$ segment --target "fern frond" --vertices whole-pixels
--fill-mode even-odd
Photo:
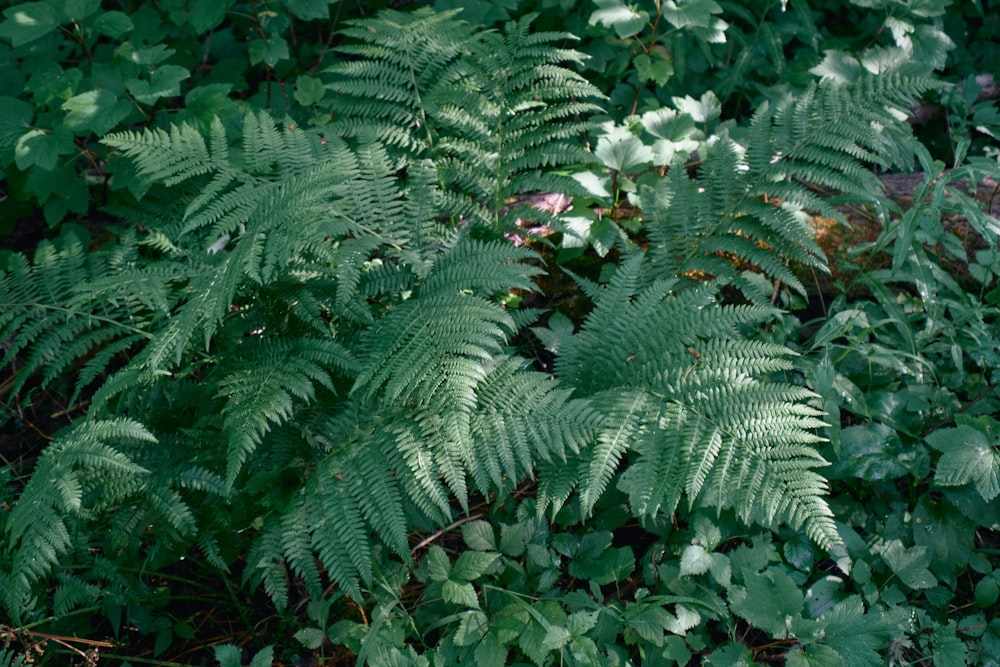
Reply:
[[[334,77],[326,86],[338,94],[333,110],[337,127],[347,136],[372,135],[386,145],[399,147],[419,156],[436,142],[433,123],[429,119],[429,103],[438,89],[446,89],[454,84],[456,64],[474,35],[470,25],[454,19],[459,10],[438,13],[423,9],[407,13],[385,11],[372,18],[350,22],[343,34],[357,42],[339,47],[340,52],[353,57],[324,71]]]
[[[651,258],[658,277],[702,274],[739,286],[747,297],[761,301],[759,294],[740,274],[748,267],[804,293],[805,289],[787,264],[794,263],[825,271],[825,258],[808,223],[812,213],[843,220],[842,214],[811,192],[810,187],[832,190],[842,197],[862,202],[878,202],[882,188],[872,166],[911,168],[914,141],[908,127],[891,113],[905,108],[912,95],[934,85],[928,80],[898,75],[866,76],[851,84],[826,80],[774,105],[765,103],[755,112],[743,145],[724,133],[703,148],[703,161],[697,177],[692,180],[679,160],[670,166],[670,173],[657,183],[640,188],[639,203],[647,217]]]
[[[133,447],[155,442],[155,438],[139,423],[124,419],[81,422],[48,446],[41,454],[31,477],[6,519],[4,526],[6,540],[5,555],[7,586],[3,597],[7,609],[26,614],[35,606],[35,585],[48,575],[72,545],[68,522],[84,512],[95,485],[103,485],[100,492],[107,498],[123,499],[137,490],[136,477],[148,472],[115,446]],[[114,472],[125,473],[116,477]]]
[[[216,396],[224,399],[223,426],[228,442],[226,466],[226,490],[231,489],[247,458],[260,443],[272,425],[287,422],[298,409],[314,400],[317,385],[335,392],[331,374],[335,369],[355,373],[358,367],[347,351],[333,340],[307,339],[288,341],[272,341],[251,338],[245,341],[235,354],[227,355],[217,370],[221,377],[215,381]]]

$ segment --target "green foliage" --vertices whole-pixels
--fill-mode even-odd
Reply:
[[[197,1],[152,3],[36,2],[8,7],[0,24],[0,77],[19,97],[0,98],[0,163],[6,177],[3,219],[21,219],[32,206],[53,226],[100,192],[108,223],[65,224],[31,254],[0,255],[0,328],[5,428],[32,424],[28,408],[54,400],[77,420],[2,469],[0,605],[11,619],[0,663],[61,662],[51,637],[114,637],[116,656],[166,654],[224,608],[262,640],[255,651],[223,643],[204,659],[228,665],[329,658],[373,665],[481,664],[996,664],[1000,626],[989,614],[1000,596],[996,366],[999,223],[961,185],[998,177],[995,159],[968,155],[996,123],[971,82],[950,93],[930,76],[945,64],[957,13],[944,2],[772,3],[507,0],[453,3],[366,15],[362,4],[301,0],[254,3]],[[955,117],[950,172],[934,161],[904,120],[913,99],[937,92]],[[834,254],[835,286],[817,295],[808,279],[831,268],[812,228],[814,216],[852,222],[860,210],[877,221],[878,238]],[[905,208],[885,198],[875,170],[910,169],[916,159],[926,176]],[[537,195],[559,199],[548,211],[529,204]]]

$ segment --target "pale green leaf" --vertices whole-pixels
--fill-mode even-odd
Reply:
[[[648,13],[640,9],[635,5],[627,5],[620,0],[595,0],[598,9],[593,12],[589,20],[590,25],[601,24],[614,29],[619,38],[624,39],[635,36],[644,29],[649,20]]]

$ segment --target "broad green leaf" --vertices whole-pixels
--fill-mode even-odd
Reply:
[[[803,606],[803,594],[797,585],[785,571],[777,568],[770,568],[762,573],[746,569],[742,570],[745,587],[733,586],[730,590],[730,601],[732,612],[773,637],[783,636],[788,630],[789,621],[800,617]]]
[[[471,581],[483,575],[486,570],[496,561],[500,554],[493,552],[469,551],[465,551],[457,559],[450,573],[450,578],[460,580]]]
[[[719,118],[721,114],[721,104],[718,98],[713,91],[709,90],[696,100],[690,96],[680,97],[673,97],[672,101],[676,109],[683,114],[687,114],[696,122],[705,124],[710,123]]]
[[[329,18],[329,5],[331,0],[288,0],[288,6],[290,11],[297,17],[304,20],[323,19]]]
[[[443,581],[447,580],[451,569],[451,564],[445,551],[439,545],[432,545],[428,551],[426,559],[429,574],[432,581]]]
[[[511,525],[505,524],[501,525],[501,533],[498,550],[508,556],[515,557],[519,557],[524,554],[528,543],[531,540],[536,528],[534,523],[530,521]]]
[[[56,62],[44,62],[37,65],[26,88],[34,93],[34,102],[37,107],[56,99],[66,100],[73,96],[83,77],[82,71],[76,67],[65,70]]]
[[[94,20],[93,25],[94,29],[98,32],[113,39],[119,39],[134,28],[134,24],[128,15],[119,11],[108,11],[103,13]]]
[[[819,643],[812,643],[799,646],[793,646],[785,655],[785,667],[843,667],[847,664],[837,651],[830,647]]]
[[[712,564],[712,555],[708,552],[700,544],[691,544],[686,547],[682,553],[680,564],[680,573],[682,576],[693,575],[699,575],[709,571]]]
[[[103,136],[129,115],[132,107],[127,100],[119,100],[118,96],[106,90],[91,90],[76,96],[63,103],[62,109],[68,112],[64,120],[66,127],[79,132],[89,131]]]
[[[157,44],[147,48],[141,49],[137,49],[129,42],[127,42],[117,51],[120,56],[136,64],[148,67],[155,65],[165,60],[174,54],[175,50],[167,47],[162,44]]]
[[[853,81],[862,75],[863,67],[857,59],[844,52],[835,50],[826,50],[823,61],[811,69],[810,72],[825,79],[831,79],[838,82],[845,83]]]
[[[61,12],[67,21],[78,23],[82,21],[94,13],[100,10],[101,0],[63,0],[61,3]]]
[[[190,77],[190,73],[186,68],[175,65],[163,65],[154,70],[149,76],[149,80],[133,79],[126,81],[127,88],[137,101],[144,104],[154,104],[160,97],[172,97],[180,95],[180,82]]]
[[[218,663],[218,667],[242,667],[242,652],[239,647],[233,644],[224,644],[213,647],[213,651],[215,659]]]
[[[0,39],[6,39],[16,48],[33,41],[56,29],[59,23],[50,4],[46,2],[31,2],[17,5],[4,10],[5,19],[0,25]]]
[[[312,106],[318,104],[323,100],[325,92],[325,86],[319,79],[305,75],[300,75],[296,79],[294,96],[297,102],[304,106]]]
[[[214,117],[221,115],[224,109],[233,104],[228,95],[232,89],[232,84],[214,84],[200,85],[191,89],[185,96],[185,107],[187,112],[201,123],[210,124]]]
[[[943,582],[953,589],[957,584],[957,578],[966,571],[974,549],[976,525],[960,513],[954,505],[945,499],[926,494],[921,497],[912,513],[913,536],[915,545],[927,547],[931,559],[930,570]]]
[[[881,422],[847,427],[841,431],[841,447],[840,458],[827,472],[828,477],[834,479],[853,477],[871,481],[896,479],[907,474],[908,470],[899,461],[902,451],[902,443],[896,431]]]
[[[676,621],[675,617],[659,604],[645,604],[640,601],[628,607],[625,613],[625,626],[635,631],[640,637],[657,646],[662,646],[664,639],[664,633],[667,627]]]
[[[45,170],[53,170],[57,163],[59,154],[58,143],[51,133],[38,129],[34,129],[24,134],[18,141],[15,148],[15,161],[19,169],[26,170],[34,165]]]
[[[722,12],[722,7],[714,0],[668,0],[662,3],[663,17],[676,28],[682,29],[687,28],[712,28],[717,25],[717,18],[713,16]]]
[[[311,627],[302,628],[294,633],[293,637],[302,644],[305,648],[313,650],[317,649],[322,645],[325,640],[325,635],[322,629]]]
[[[983,432],[969,426],[964,425],[953,428],[940,430],[927,435],[926,442],[943,453],[935,471],[935,481],[942,486],[961,486],[971,481],[984,500],[991,501],[1000,495],[1000,456]]]
[[[939,625],[935,626],[931,636],[931,644],[933,651],[933,663],[935,667],[963,667],[967,665],[968,650],[964,642],[956,636],[956,621],[951,621],[946,625]]]
[[[597,145],[594,150],[594,155],[607,168],[620,172],[626,172],[636,170],[651,163],[654,157],[651,149],[642,142],[640,138],[631,133],[627,128],[619,126],[611,126],[598,140]]]
[[[463,613],[454,637],[455,644],[459,646],[470,646],[478,643],[490,629],[490,625],[488,617],[481,611],[477,610]]]
[[[572,178],[582,185],[589,195],[597,199],[604,199],[612,197],[610,189],[611,182],[608,176],[590,171],[586,171],[573,174]]]
[[[636,68],[640,81],[651,81],[661,86],[665,85],[674,74],[674,65],[668,54],[663,54],[659,51],[654,51],[654,58],[644,53],[636,55],[633,59],[633,63]]]
[[[249,667],[271,667],[274,661],[274,650],[272,646],[266,646],[256,653],[250,661]]]
[[[644,29],[649,20],[649,16],[647,12],[638,9],[637,5],[627,5],[621,0],[594,0],[598,8],[590,15],[589,25],[601,24],[614,29],[619,38],[624,39],[635,36]]]
[[[977,606],[983,609],[994,607],[1000,597],[1000,585],[998,582],[997,577],[992,575],[984,577],[975,585],[974,596]]]
[[[901,581],[911,589],[918,590],[931,588],[937,584],[937,579],[928,568],[931,558],[926,547],[916,546],[907,549],[900,540],[893,540],[882,545],[878,550],[883,559]]]
[[[495,536],[493,528],[489,522],[481,520],[477,520],[464,524],[461,528],[463,539],[469,548],[478,551],[492,551],[496,549]]]
[[[838,652],[843,659],[845,665],[860,667],[882,667],[885,663],[879,652],[890,638],[897,634],[898,627],[886,621],[882,615],[876,612],[866,613],[860,596],[853,596],[837,603],[834,608],[823,615],[819,620],[825,624],[825,643]]]
[[[25,101],[10,97],[0,96],[0,149],[13,147],[31,126],[34,113],[34,107]]]
[[[449,579],[442,584],[442,596],[445,601],[456,604],[475,609],[479,609],[479,602],[473,586],[466,581],[457,581]]]
[[[491,633],[483,638],[474,651],[475,663],[478,667],[503,667],[508,664],[509,648]]]
[[[188,18],[194,33],[199,35],[209,31],[221,24],[234,0],[188,0]]]
[[[249,42],[248,49],[249,58],[252,65],[258,64],[262,62],[273,68],[279,62],[289,58],[289,50],[287,42],[284,38],[277,36],[271,36],[266,38],[256,39]]]

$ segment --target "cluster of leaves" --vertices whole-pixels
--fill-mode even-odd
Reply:
[[[114,220],[94,234],[72,224],[28,255],[5,254],[0,275],[0,338],[14,401],[55,390],[85,414],[29,460],[4,467],[0,517],[0,605],[12,620],[2,633],[27,649],[0,652],[0,664],[67,660],[44,641],[58,635],[112,638],[126,662],[131,632],[150,638],[155,657],[196,636],[196,613],[179,611],[186,595],[216,596],[209,581],[225,582],[227,607],[249,630],[251,599],[261,589],[296,639],[277,648],[366,664],[744,664],[780,661],[790,665],[997,664],[1000,622],[988,615],[1000,596],[997,395],[998,225],[958,184],[998,176],[996,160],[969,156],[973,135],[992,122],[967,85],[951,171],[934,162],[902,119],[912,101],[938,85],[927,75],[947,62],[948,2],[777,3],[755,14],[737,3],[528,0],[450,3],[347,21],[326,1],[110,3],[46,0],[5,9],[0,50],[13,57],[0,74],[20,96],[0,99],[0,163],[6,170],[5,220],[38,206],[49,224],[89,210],[99,184]],[[864,206],[883,231],[841,257],[835,296],[816,320],[802,311],[809,275],[828,267],[809,222],[814,214],[847,222],[837,203]],[[917,160],[926,177],[905,211],[883,197],[871,167],[908,169]],[[525,193],[560,193],[573,207],[563,214],[517,204]],[[825,16],[843,16],[871,40],[856,53]],[[545,272],[561,276],[574,301],[563,304],[538,294]],[[544,29],[558,8],[584,40]],[[224,667],[240,665],[244,652],[224,643],[212,655]],[[251,665],[272,664],[276,648],[259,646]],[[541,10],[488,32],[484,23]],[[525,244],[526,227],[551,235]]]

